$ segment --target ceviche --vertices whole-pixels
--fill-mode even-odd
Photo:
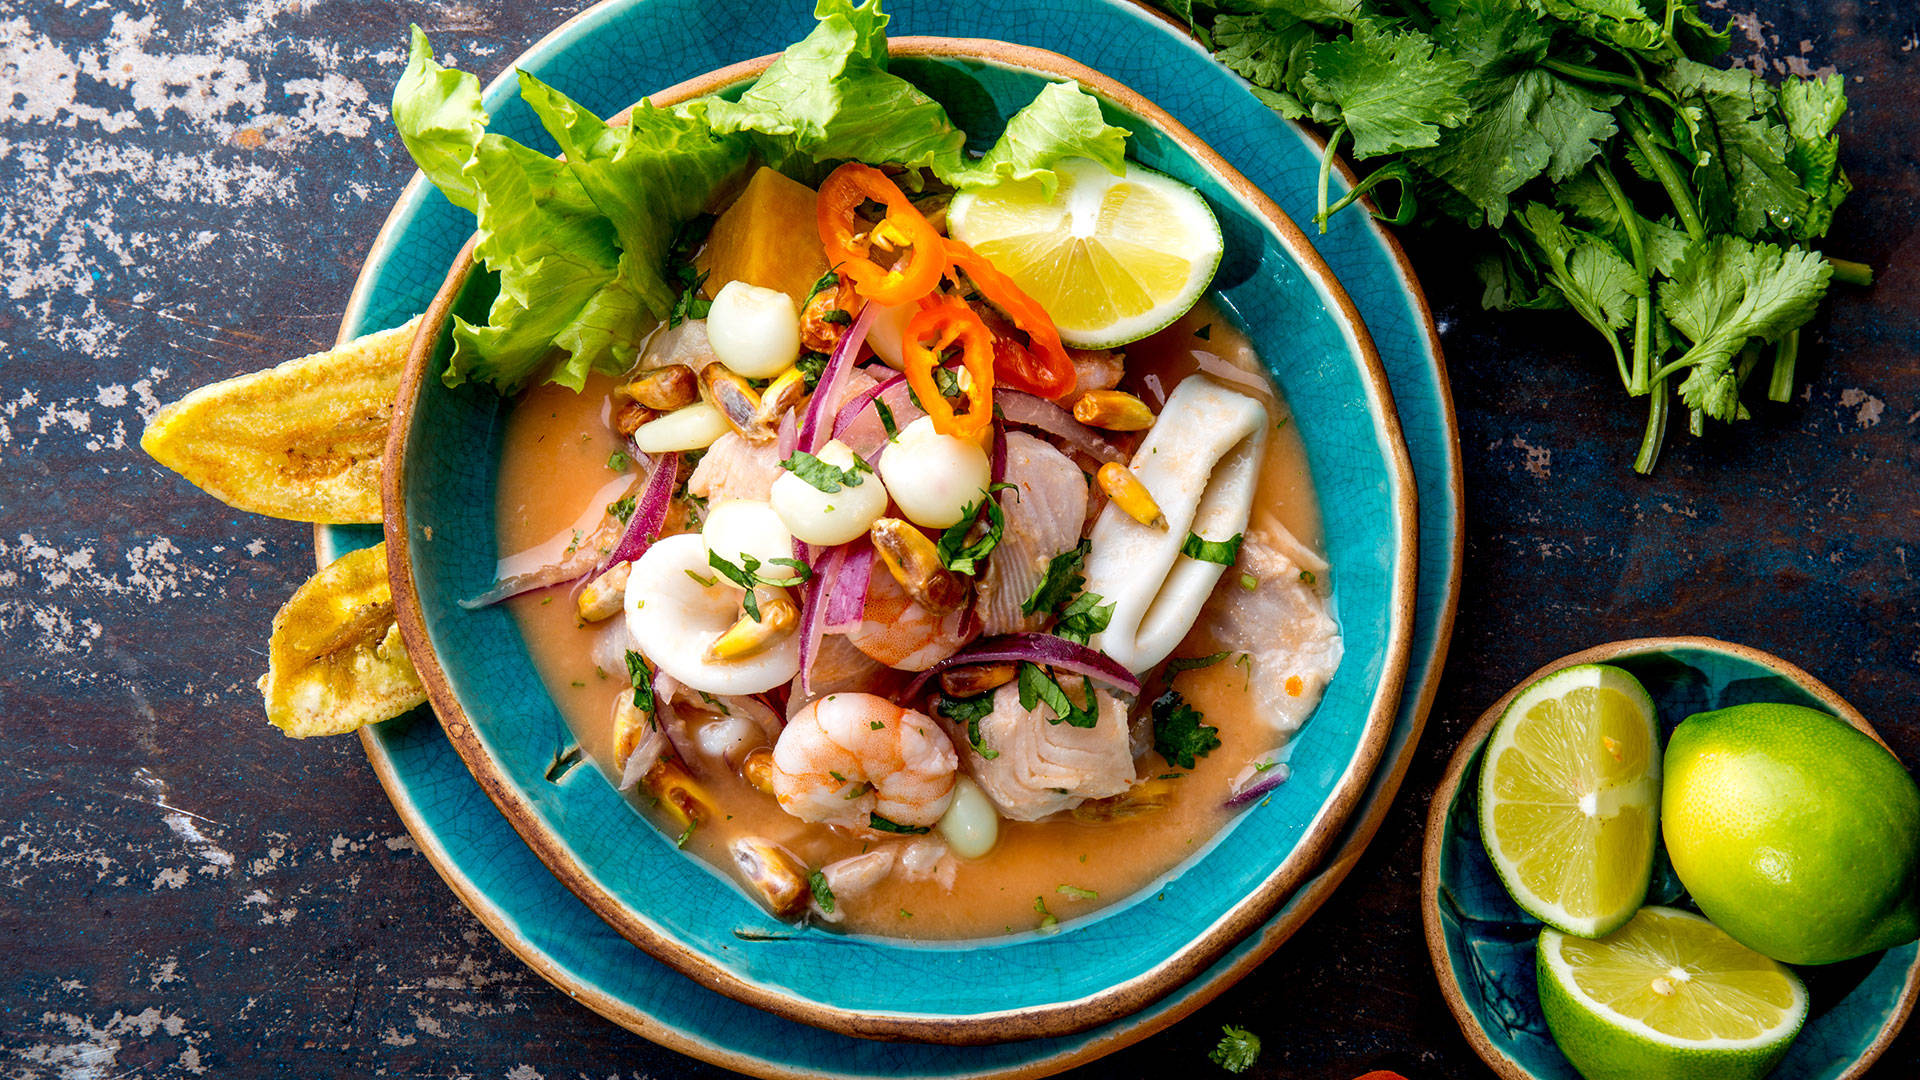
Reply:
[[[1055,84],[1035,98],[978,157],[938,103],[889,70],[879,3],[824,0],[818,27],[740,94],[634,109],[624,122],[606,123],[523,72],[519,89],[565,155],[554,159],[486,131],[476,80],[440,67],[418,31],[394,117],[429,179],[480,217],[475,253],[500,283],[486,326],[457,321],[447,382],[482,381],[511,396],[500,460],[497,584],[464,606],[510,605],[540,673],[587,755],[679,846],[729,875],[777,915],[893,935],[954,938],[1044,927],[1133,893],[1201,846],[1235,810],[1285,781],[1287,745],[1340,661],[1311,485],[1288,412],[1228,312],[1202,299],[1222,254],[1218,224],[1197,192],[1126,159],[1127,136],[1078,85]]]

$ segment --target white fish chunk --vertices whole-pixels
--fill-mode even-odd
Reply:
[[[774,481],[780,474],[778,450],[773,442],[751,443],[735,432],[727,432],[711,445],[687,481],[688,492],[716,503],[733,500],[767,501]]]
[[[1006,819],[1031,822],[1090,800],[1124,793],[1136,777],[1125,702],[1097,688],[1098,720],[1093,728],[1080,728],[1050,721],[1054,714],[1044,703],[1029,711],[1021,706],[1017,684],[1009,683],[995,691],[992,710],[979,724],[982,745],[998,755],[988,759],[971,747],[964,725],[949,725],[954,745],[961,752],[963,765]],[[1062,687],[1076,701],[1084,701],[1085,685],[1066,679]]]
[[[1116,605],[1109,626],[1089,643],[1136,673],[1162,662],[1191,630],[1226,567],[1183,555],[1181,549],[1190,531],[1206,540],[1224,541],[1246,529],[1267,433],[1267,411],[1258,401],[1202,376],[1190,376],[1177,386],[1131,461],[1131,469],[1158,503],[1168,526],[1163,530],[1139,523],[1115,505],[1107,505],[1094,525],[1086,568],[1086,588]]]
[[[1311,714],[1344,655],[1341,633],[1317,584],[1305,580],[1295,550],[1325,569],[1325,564],[1275,522],[1268,522],[1259,533],[1250,533],[1241,550],[1237,571],[1252,575],[1256,586],[1248,590],[1238,578],[1222,583],[1204,609],[1203,625],[1212,642],[1207,652],[1223,650],[1249,653],[1253,690],[1262,706],[1259,717],[1281,736],[1292,736]]]
[[[1002,540],[994,550],[978,586],[975,610],[987,635],[1037,631],[1045,621],[1048,614],[1021,615],[1020,607],[1044,578],[1050,560],[1078,545],[1088,497],[1087,477],[1066,455],[1045,441],[1022,432],[1007,433],[1005,482],[1015,486],[996,493],[1006,521]]]

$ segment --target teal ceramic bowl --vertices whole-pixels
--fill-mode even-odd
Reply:
[[[493,506],[503,400],[483,388],[442,386],[451,314],[479,315],[491,299],[492,283],[462,253],[423,321],[397,405],[386,470],[386,541],[400,624],[450,741],[486,792],[552,872],[623,936],[705,986],[790,1019],[864,1037],[976,1044],[1084,1031],[1144,1007],[1176,989],[1265,922],[1322,860],[1360,799],[1388,740],[1409,655],[1417,562],[1415,483],[1380,361],[1352,304],[1294,224],[1264,195],[1166,114],[1119,84],[1055,54],[993,41],[904,39],[894,42],[895,69],[937,97],[982,146],[1050,79],[1075,79],[1096,93],[1112,121],[1133,130],[1132,156],[1201,190],[1221,220],[1227,248],[1213,294],[1261,347],[1298,423],[1322,505],[1335,604],[1348,651],[1319,709],[1296,742],[1289,781],[1147,890],[1055,932],[932,945],[793,927],[773,919],[725,879],[678,852],[591,769],[546,779],[557,752],[571,741],[564,722],[541,687],[512,618],[502,610],[463,611],[455,601],[485,589],[495,564]],[[745,87],[768,59],[727,68],[652,96],[661,103]]]
[[[1513,904],[1486,855],[1479,832],[1476,794],[1481,747],[1514,694],[1510,693],[1490,708],[1462,741],[1432,799],[1423,860],[1422,905],[1428,947],[1443,992],[1468,1041],[1494,1072],[1507,1080],[1579,1080],[1579,1075],[1553,1042],[1537,1005],[1535,944],[1541,925]],[[1693,713],[1753,702],[1776,702],[1808,706],[1838,717],[1878,739],[1870,724],[1838,695],[1803,670],[1760,650],[1704,638],[1658,638],[1617,642],[1565,657],[1530,675],[1522,687],[1561,668],[1600,662],[1625,668],[1643,683],[1656,704],[1663,737]],[[1920,944],[1911,944],[1841,964],[1797,969],[1812,995],[1811,1015],[1786,1056],[1771,1075],[1776,1080],[1843,1080],[1860,1075],[1890,1044],[1920,996]],[[1661,853],[1646,903],[1686,906],[1684,891]]]

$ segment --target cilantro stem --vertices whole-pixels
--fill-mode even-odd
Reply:
[[[1635,271],[1646,285],[1642,295],[1636,298],[1636,310],[1634,319],[1631,373],[1627,381],[1629,396],[1641,396],[1650,393],[1651,362],[1649,352],[1652,311],[1652,282],[1639,217],[1618,181],[1604,163],[1596,161],[1593,168],[1614,206],[1626,234]]]
[[[1330,175],[1333,161],[1337,154],[1338,145],[1347,132],[1346,126],[1342,124],[1334,128],[1323,151],[1318,176],[1318,211],[1314,218],[1322,235],[1326,234],[1328,230],[1327,224],[1331,211],[1329,207],[1329,197]]]
[[[1627,75],[1585,65],[1572,63],[1555,57],[1546,57],[1538,62],[1539,66],[1580,81],[1616,86],[1646,92],[1651,88],[1639,75]]]
[[[1800,336],[1799,327],[1789,332],[1776,344],[1767,397],[1776,402],[1786,402],[1791,399],[1795,383],[1795,372]]]
[[[1664,441],[1669,408],[1669,392],[1664,378],[1655,378],[1651,383],[1648,419],[1633,467],[1639,475],[1651,475],[1659,457]]]
[[[1862,287],[1872,286],[1874,280],[1873,268],[1867,264],[1828,256],[1827,260],[1832,267],[1832,280]]]
[[[1631,112],[1625,112],[1621,118],[1629,136],[1640,151],[1674,204],[1676,213],[1689,237],[1694,241],[1704,243],[1708,236],[1693,200],[1691,192],[1670,155],[1654,142],[1647,127],[1640,117]]]

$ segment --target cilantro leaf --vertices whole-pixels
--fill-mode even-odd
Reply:
[[[1117,602],[1105,601],[1098,593],[1083,592],[1061,610],[1052,632],[1061,638],[1083,645],[1087,644],[1091,637],[1104,631],[1110,623]]]
[[[1214,23],[1213,36],[1218,49],[1218,60],[1257,85],[1256,94],[1266,104],[1291,120],[1308,116],[1306,101],[1312,96],[1301,83],[1309,67],[1307,52],[1324,40],[1313,25],[1281,12],[1269,10],[1249,15],[1222,14]]]
[[[1022,602],[1020,610],[1023,615],[1053,611],[1084,587],[1085,577],[1080,571],[1090,550],[1090,541],[1083,538],[1076,547],[1055,556],[1049,561],[1045,574],[1032,593]]]
[[[835,898],[830,886],[821,870],[812,870],[808,876],[809,888],[816,904],[827,914],[833,914],[835,910]]]
[[[1825,290],[1833,268],[1817,254],[1801,249],[1783,249],[1771,244],[1753,244],[1734,236],[1724,236],[1695,250],[1676,267],[1675,276],[1660,289],[1660,304],[1668,319],[1692,344],[1684,355],[1663,369],[1663,374],[1691,368],[1680,392],[1685,403],[1713,418],[1730,421],[1744,415],[1731,362],[1749,339],[1775,340],[1810,319]]]
[[[1018,692],[1022,707],[1031,711],[1044,704],[1052,713],[1047,719],[1050,724],[1066,723],[1075,728],[1091,728],[1097,726],[1099,718],[1096,691],[1090,681],[1082,681],[1086,699],[1084,704],[1075,703],[1049,670],[1030,662],[1021,662],[1018,676]]]
[[[1314,109],[1315,120],[1343,125],[1354,138],[1354,154],[1360,158],[1436,145],[1442,128],[1459,125],[1470,116],[1470,105],[1457,89],[1471,73],[1469,66],[1436,47],[1432,38],[1417,30],[1396,30],[1370,18],[1355,25],[1352,36],[1316,46],[1308,54],[1312,66],[1303,83],[1325,107]]]
[[[1822,79],[1791,78],[1780,87],[1779,102],[1791,141],[1785,158],[1809,196],[1809,207],[1799,225],[1790,231],[1797,240],[1805,241],[1825,236],[1835,211],[1851,190],[1851,183],[1838,165],[1838,139],[1832,134],[1847,106],[1843,77],[1835,73]]]
[[[635,511],[635,496],[627,495],[606,506],[606,513],[615,518],[623,525],[627,524]]]
[[[1200,657],[1173,657],[1166,662],[1165,669],[1169,677],[1185,671],[1205,668],[1221,662],[1231,655],[1231,650],[1223,650]]]
[[[823,493],[838,493],[845,487],[861,486],[864,481],[861,473],[870,471],[863,461],[856,457],[853,467],[844,469],[830,464],[807,452],[796,450],[786,459],[779,463],[780,467],[793,474]]]
[[[1004,533],[1006,516],[992,492],[1013,486],[1005,483],[994,485],[978,504],[970,503],[964,507],[959,521],[943,531],[936,543],[936,549],[943,566],[955,573],[973,575],[980,573],[982,563],[998,545]],[[968,536],[982,507],[987,520],[987,529],[977,538],[969,541]]]
[[[633,706],[648,716],[650,724],[656,708],[653,691],[653,672],[642,654],[633,650],[626,650],[624,656],[625,662],[633,689]]]
[[[1750,239],[1766,233],[1790,237],[1807,212],[1811,200],[1788,162],[1788,130],[1769,115],[1775,98],[1763,77],[1744,69],[1720,69],[1680,59],[1662,80],[1681,100],[1676,131],[1693,164],[1693,178],[1700,191],[1700,212],[1710,228],[1731,229]]]
[[[942,693],[937,707],[941,713],[957,723],[965,723],[970,746],[984,759],[991,760],[999,756],[998,751],[985,746],[979,724],[994,709],[991,692],[964,698],[955,698]]]
[[[1153,701],[1150,707],[1155,750],[1170,764],[1183,769],[1194,769],[1197,757],[1204,757],[1221,745],[1217,728],[1204,724],[1202,714],[1188,704],[1177,691],[1169,689]]]
[[[924,834],[930,831],[930,827],[905,825],[890,820],[876,813],[869,813],[869,824],[875,831],[907,835]]]
[[[1544,253],[1543,279],[1606,340],[1625,380],[1629,374],[1617,333],[1632,321],[1635,299],[1648,296],[1648,284],[1612,246],[1584,232],[1565,225],[1560,213],[1538,203],[1529,203],[1518,216],[1518,221]]]
[[[1244,540],[1244,534],[1238,533],[1222,541],[1211,541],[1190,532],[1182,545],[1181,554],[1197,560],[1230,567],[1237,561],[1239,551]]]
[[[1245,1029],[1229,1025],[1223,1025],[1221,1038],[1214,1050],[1209,1053],[1209,1060],[1231,1073],[1241,1073],[1253,1066],[1261,1052],[1261,1039]]]

